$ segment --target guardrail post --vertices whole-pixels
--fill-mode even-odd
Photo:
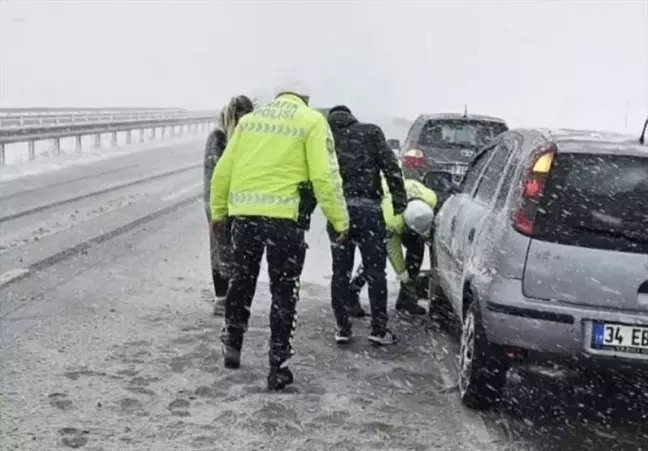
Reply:
[[[176,133],[176,128],[173,124],[170,128],[170,137],[173,138],[175,137]]]
[[[111,147],[117,147],[117,133],[116,131],[111,133]]]
[[[60,138],[54,138],[53,142],[54,148],[53,150],[55,155],[60,155]]]
[[[28,141],[28,156],[29,160],[34,160],[36,156],[35,153],[35,140],[32,140]]]
[[[152,130],[152,138],[155,139],[157,138],[158,131],[157,127],[153,127]]]
[[[143,128],[139,130],[139,139],[140,143],[143,143],[145,140],[146,134],[146,130],[147,129]]]
[[[5,145],[4,143],[0,143],[0,166],[4,166],[5,164]]]
[[[94,139],[95,143],[94,144],[95,148],[100,148],[101,146],[101,135],[102,134],[98,133],[94,135],[95,141]]]
[[[80,135],[76,135],[75,146],[75,150],[80,153],[82,152],[82,135],[78,134]]]
[[[132,132],[131,130],[127,130],[126,133],[126,144],[130,145],[132,141]]]

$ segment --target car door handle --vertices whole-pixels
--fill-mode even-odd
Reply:
[[[456,223],[456,216],[454,216],[451,221],[451,225],[450,228],[451,232],[453,232],[455,231]]]
[[[468,234],[468,242],[471,243],[473,242],[475,231],[474,227],[472,230],[471,228]]]

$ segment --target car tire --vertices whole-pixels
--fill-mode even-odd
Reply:
[[[470,409],[481,410],[487,409],[498,402],[501,398],[505,387],[509,364],[498,346],[493,345],[488,342],[483,325],[478,301],[473,300],[470,305],[464,317],[461,338],[461,343],[459,361],[459,391],[462,404]]]

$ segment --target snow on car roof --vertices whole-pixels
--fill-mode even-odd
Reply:
[[[484,115],[470,114],[466,115],[455,113],[438,113],[436,114],[425,114],[419,115],[418,119],[427,120],[466,120],[496,122],[504,124],[506,123],[503,119],[495,117]]]

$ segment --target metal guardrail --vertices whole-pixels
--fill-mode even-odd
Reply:
[[[31,112],[25,114],[21,113],[12,113],[0,110],[0,129],[11,128],[36,127],[48,125],[69,124],[131,120],[165,119],[168,118],[183,117],[191,113],[185,110],[173,109],[144,110],[134,109],[129,111],[121,110],[110,111],[106,110],[89,111],[81,112],[77,111],[73,112],[41,112],[37,113]],[[212,112],[205,111],[204,113],[208,114]]]
[[[129,112],[139,111],[144,112],[187,111],[186,109],[173,107],[61,107],[57,108],[41,107],[19,108],[14,108],[0,107],[0,116],[32,115],[59,115],[82,113],[100,113]]]
[[[177,126],[183,131],[186,126],[190,131],[196,126],[205,128],[209,125],[216,122],[217,112],[213,111],[192,112],[188,111],[181,114],[177,114],[169,117],[138,119],[129,119],[87,122],[20,127],[0,128],[0,166],[5,165],[5,145],[14,143],[27,142],[29,147],[29,160],[35,159],[35,142],[42,140],[54,140],[54,154],[60,153],[60,138],[76,137],[76,147],[79,152],[82,147],[82,136],[89,135],[95,135],[95,148],[100,146],[100,135],[107,133],[112,134],[112,142],[116,145],[118,132],[127,132],[127,143],[131,142],[131,131],[140,129],[140,142],[145,140],[145,130],[152,129],[155,138],[158,129],[162,129],[162,135],[165,129],[170,128],[171,134],[175,134]]]

